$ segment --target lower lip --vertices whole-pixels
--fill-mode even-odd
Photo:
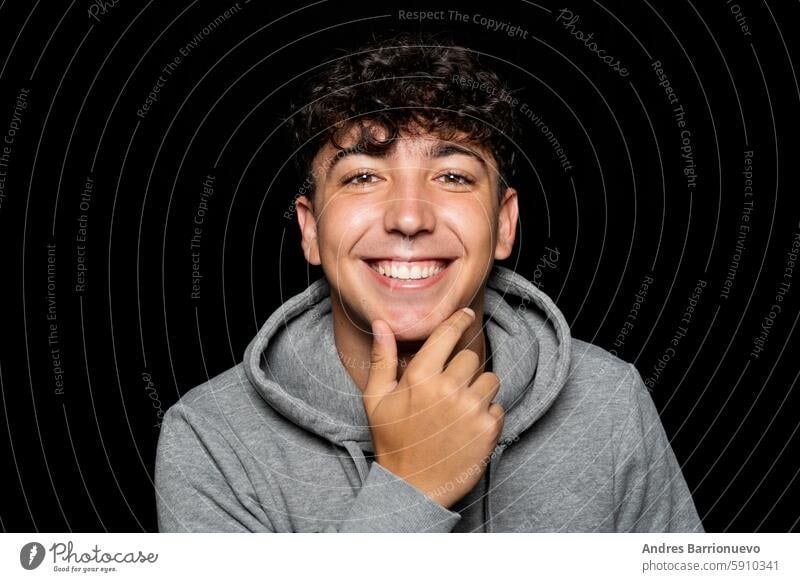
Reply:
[[[381,284],[392,290],[421,290],[433,286],[442,279],[449,270],[454,261],[450,261],[447,266],[436,274],[427,278],[421,279],[410,279],[406,280],[402,279],[388,277],[381,274],[373,269],[367,261],[361,261],[370,272],[375,279]]]

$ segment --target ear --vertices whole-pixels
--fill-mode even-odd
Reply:
[[[498,216],[498,232],[495,250],[495,260],[501,260],[506,259],[511,255],[516,235],[518,216],[519,212],[517,191],[513,187],[508,187],[505,192],[501,201]]]
[[[313,210],[313,204],[305,195],[297,197],[295,203],[295,207],[302,238],[301,243],[306,260],[313,265],[320,265],[321,263],[317,235],[317,222]]]

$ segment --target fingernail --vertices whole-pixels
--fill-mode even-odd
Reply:
[[[475,317],[475,313],[471,308],[467,307],[463,308],[463,309],[469,316],[474,318]]]

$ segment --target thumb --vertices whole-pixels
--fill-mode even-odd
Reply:
[[[372,325],[373,342],[372,346],[370,371],[366,387],[363,394],[368,412],[389,392],[394,389],[397,384],[396,378],[397,370],[397,349],[394,334],[389,324],[382,320],[373,320]]]

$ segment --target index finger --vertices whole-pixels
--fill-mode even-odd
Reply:
[[[472,322],[475,316],[474,312],[469,308],[462,308],[457,311],[438,326],[431,334],[411,361],[407,368],[406,373],[412,368],[424,377],[438,373],[442,371],[448,358],[464,332]]]

